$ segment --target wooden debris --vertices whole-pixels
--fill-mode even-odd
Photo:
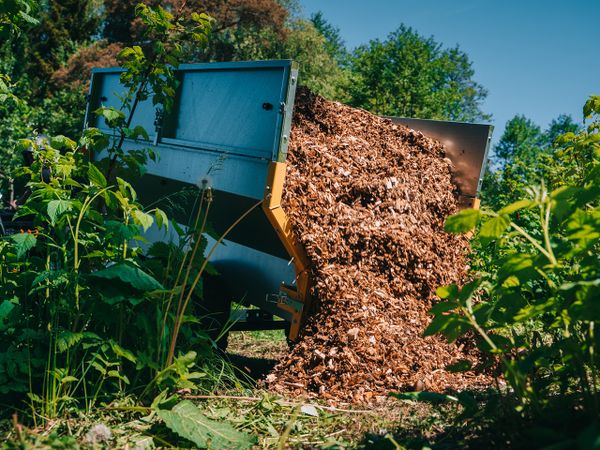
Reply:
[[[277,365],[266,381],[270,389],[290,395],[311,395],[342,402],[363,403],[394,390],[414,390],[445,391],[492,383],[488,376],[474,373],[458,374],[443,370],[447,365],[466,359],[475,364],[479,361],[470,344],[467,350],[437,337],[421,337],[431,318],[426,311],[436,302],[435,289],[439,286],[462,280],[468,271],[468,242],[466,237],[446,234],[442,229],[446,217],[457,210],[456,193],[451,177],[451,166],[440,143],[422,134],[360,110],[299,90],[290,142],[283,208],[289,216],[313,264],[314,296],[318,301],[318,310],[311,316],[300,340],[288,356]]]

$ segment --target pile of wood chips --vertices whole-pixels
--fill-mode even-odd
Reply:
[[[473,373],[450,373],[444,367],[465,359],[477,364],[477,354],[463,344],[449,344],[440,337],[421,337],[432,317],[426,312],[436,302],[435,289],[439,286],[463,280],[468,270],[468,241],[464,236],[450,235],[442,230],[446,217],[457,211],[456,190],[451,178],[451,166],[440,143],[417,132],[366,112],[300,90],[297,96],[290,146],[283,207],[290,217],[313,264],[314,298],[318,300],[318,310],[311,316],[298,343],[266,378],[269,389],[289,395],[317,396],[337,402],[368,403],[384,398],[390,391],[407,390],[447,391],[490,384],[490,377]]]

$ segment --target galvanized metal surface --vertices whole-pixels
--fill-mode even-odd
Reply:
[[[454,180],[460,190],[461,194],[468,197],[476,197],[481,185],[487,162],[489,147],[494,126],[490,125],[407,118],[393,117],[387,117],[395,123],[400,123],[412,129],[420,131],[428,136],[439,140],[445,147],[447,156],[452,162],[454,166]]]
[[[263,61],[182,65],[176,72],[180,82],[173,109],[164,115],[160,140],[167,144],[276,161],[282,145],[287,148],[297,73],[290,60],[277,61]],[[121,98],[127,91],[119,84],[120,68],[94,69],[90,91],[90,109],[93,110],[101,105],[121,108]],[[155,133],[156,108],[149,99],[138,104],[132,124],[143,126],[153,140]],[[104,119],[97,120],[88,114],[88,121],[91,126],[107,129]]]
[[[172,113],[164,116],[160,138],[154,146],[155,109],[149,100],[139,104],[131,126],[143,125],[150,134],[150,142],[125,140],[124,149],[129,151],[152,147],[159,155],[159,161],[147,163],[147,172],[135,186],[141,201],[147,205],[179,191],[203,184],[212,188],[215,196],[208,221],[219,235],[248,209],[263,199],[270,161],[286,158],[298,72],[290,61],[261,61],[257,62],[182,65],[178,71],[180,86]],[[257,208],[232,231],[214,253],[211,261],[224,281],[217,291],[225,297],[250,304],[290,321],[291,315],[277,307],[281,283],[294,286],[296,274],[287,252],[261,208]],[[108,129],[103,119],[95,120],[89,112],[103,105],[119,108],[122,104],[118,98],[125,90],[119,83],[121,68],[94,70],[90,91],[90,100],[87,118],[89,125]],[[176,220],[185,227],[195,213],[193,200],[174,213]],[[164,235],[153,227],[147,236],[150,241],[175,238],[174,234]],[[209,238],[209,246],[215,242]]]
[[[292,316],[278,307],[280,285],[284,283],[290,285],[294,284],[295,276],[294,268],[289,260],[256,250],[249,246],[225,239],[223,243],[217,248],[211,259],[211,263],[219,273],[218,294],[224,298],[238,302],[244,305],[253,305],[269,313],[290,321]],[[155,225],[148,230],[146,237],[150,242],[163,241],[176,241],[177,235],[171,231],[159,230]],[[215,244],[215,240],[208,235],[208,244],[209,249]],[[205,283],[216,282],[211,279],[205,279]],[[215,299],[207,298],[207,302]]]

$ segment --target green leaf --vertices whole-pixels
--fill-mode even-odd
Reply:
[[[73,150],[77,147],[77,143],[69,138],[62,135],[58,135],[50,139],[51,146],[56,149],[62,149]]]
[[[63,385],[68,383],[77,382],[79,381],[79,379],[73,376],[66,376],[60,379],[60,383]]]
[[[15,245],[16,254],[17,258],[21,258],[25,253],[35,246],[37,242],[37,238],[33,234],[29,233],[21,233],[10,236]]]
[[[501,284],[501,288],[507,289],[519,286],[521,283],[518,277],[517,277],[513,275],[509,275]]]
[[[118,263],[96,272],[93,273],[89,276],[105,279],[118,279],[130,285],[136,289],[144,291],[163,290],[163,286],[154,278],[143,271],[139,268],[129,263],[124,262],[122,263]]]
[[[178,404],[170,411],[164,410],[158,410],[157,414],[165,423],[167,427],[182,437],[192,442],[197,446],[201,448],[222,449],[245,449],[257,444],[257,439],[252,435],[238,431],[233,426],[226,422],[220,422],[209,419],[203,414],[201,410],[188,400],[184,400]]]
[[[153,224],[154,220],[151,215],[147,214],[141,210],[137,209],[132,212],[132,215],[135,222],[143,228],[144,232],[148,230],[149,228]]]
[[[156,208],[154,212],[157,225],[160,230],[164,225],[166,231],[167,230],[168,230],[169,223],[168,218],[166,214],[162,209]]]
[[[567,200],[577,195],[581,190],[580,188],[571,186],[561,186],[553,191],[549,194],[551,198],[558,200]]]
[[[476,226],[479,219],[481,215],[481,211],[474,209],[464,209],[458,213],[448,217],[444,227],[447,232],[454,233],[460,233],[467,232],[471,230]]]
[[[105,223],[107,234],[110,234],[110,238],[115,242],[120,242],[121,244],[123,240],[130,240],[135,239],[138,234],[139,236],[139,228],[136,224],[130,223],[126,225],[122,222],[110,220],[107,220]]]
[[[35,18],[30,15],[26,12],[22,10],[20,11],[19,12],[19,17],[25,21],[32,25],[35,25],[39,23],[39,21]]]
[[[59,353],[63,353],[72,348],[84,340],[88,341],[100,341],[100,337],[92,332],[73,332],[65,330],[65,331],[60,332],[56,339],[56,343],[57,347]]]
[[[15,307],[15,306],[16,305],[8,300],[4,300],[0,305],[0,330],[2,330],[6,329],[5,322],[6,319],[11,312]]]
[[[120,357],[124,358],[135,364],[137,360],[134,354],[130,351],[122,347],[116,342],[112,340],[109,341],[111,348],[116,355]]]
[[[125,121],[125,116],[124,112],[118,110],[112,107],[101,107],[94,111],[95,114],[104,118],[107,124],[111,128],[115,128],[121,126]]]
[[[133,201],[135,201],[137,197],[135,190],[132,185],[128,182],[119,177],[116,177],[118,186],[119,187],[119,191],[125,198],[129,198]]]
[[[463,303],[472,298],[475,292],[479,289],[483,282],[483,279],[477,277],[476,279],[464,285],[460,292],[458,296]]]
[[[454,301],[445,301],[433,306],[428,312],[430,314],[436,315],[451,311],[459,307],[460,305],[458,302]]]
[[[143,127],[139,125],[132,129],[130,128],[124,128],[123,130],[126,137],[132,139],[137,140],[140,136],[144,139],[146,140],[150,140],[149,136],[147,132],[144,127]]]
[[[531,255],[522,253],[514,253],[506,256],[500,261],[501,265],[497,275],[497,282],[501,282],[510,276],[517,276],[521,282],[523,281],[520,276],[521,272],[526,271],[534,266],[534,259]]]
[[[89,128],[84,130],[82,138],[80,140],[81,145],[94,151],[100,151],[105,148],[109,145],[109,137],[98,129],[96,128]]]
[[[71,209],[71,202],[66,200],[53,200],[48,203],[47,208],[47,212],[50,219],[50,223],[53,225],[55,224],[58,217]]]
[[[394,397],[401,400],[423,401],[436,404],[440,403],[453,402],[458,402],[459,400],[457,397],[449,395],[436,393],[432,392],[423,391],[421,392],[390,393],[390,396]]]
[[[499,239],[506,230],[510,224],[510,221],[508,217],[503,215],[498,215],[500,216],[493,217],[487,221],[482,225],[479,233],[479,237],[482,241],[482,243],[486,243],[492,240]]]
[[[99,169],[91,162],[88,167],[88,178],[92,184],[103,188],[107,186],[107,181],[105,177]]]
[[[471,361],[467,360],[460,360],[456,362],[445,367],[446,371],[455,373],[456,372],[463,372],[468,371],[472,369],[472,365]]]
[[[589,98],[584,105],[583,112],[584,118],[591,118],[593,114],[600,114],[600,96],[593,95]]]
[[[452,285],[445,286],[441,286],[436,289],[436,293],[440,298],[445,299],[453,299],[457,298],[458,292],[459,290],[457,285],[455,284],[450,284]]]
[[[524,208],[528,208],[535,203],[530,200],[523,199],[515,202],[503,208],[499,211],[498,210],[498,214],[503,215],[508,215],[513,213]]]
[[[112,290],[119,291],[118,287],[116,285],[114,289],[111,290],[104,288],[104,290],[109,290],[108,295],[104,295],[106,294],[102,292],[101,297],[102,301],[107,304],[112,306],[120,303],[127,302],[133,306],[136,306],[146,300],[144,297],[135,297],[128,295],[110,295]]]
[[[126,384],[130,384],[130,382],[127,376],[123,374],[116,370],[110,370],[107,372],[107,376],[109,377],[116,378],[122,381]]]

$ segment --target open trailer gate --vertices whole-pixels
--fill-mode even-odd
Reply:
[[[166,114],[150,100],[140,103],[131,124],[143,126],[149,133],[150,142],[127,140],[123,148],[129,150],[152,147],[159,155],[159,160],[148,162],[147,171],[136,186],[141,202],[148,204],[184,188],[204,183],[209,185],[215,194],[209,220],[216,233],[220,234],[259,201],[262,208],[256,208],[231,231],[213,254],[211,262],[220,274],[219,288],[204,300],[215,305],[232,300],[241,301],[259,308],[239,314],[233,329],[289,328],[289,339],[295,340],[310,308],[310,291],[309,262],[303,249],[294,238],[292,227],[280,205],[285,179],[286,162],[298,72],[291,60],[181,65],[176,72],[179,82],[174,107]],[[485,125],[415,119],[389,118],[441,141],[455,167],[455,181],[461,193],[461,205],[470,206],[475,203],[485,165],[492,127]],[[107,130],[104,120],[90,113],[102,105],[120,108],[119,97],[127,90],[118,83],[122,68],[93,70],[86,120],[87,125]],[[169,239],[155,229],[149,235],[150,240]],[[186,224],[192,211],[174,217],[179,223]]]

